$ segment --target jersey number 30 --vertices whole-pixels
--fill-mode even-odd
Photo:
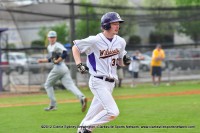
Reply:
[[[112,66],[115,66],[117,63],[116,64],[117,60],[118,59],[113,58],[112,61]]]

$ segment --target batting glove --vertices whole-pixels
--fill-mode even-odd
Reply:
[[[125,55],[124,54],[123,61],[124,65],[128,66],[131,62],[131,58],[129,56]]]
[[[81,74],[88,73],[89,69],[86,65],[84,65],[81,63],[77,65],[78,70]]]

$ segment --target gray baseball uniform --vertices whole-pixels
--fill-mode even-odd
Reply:
[[[50,98],[50,106],[56,106],[56,99],[54,94],[54,90],[53,86],[57,80],[61,80],[62,83],[65,88],[69,90],[75,95],[77,96],[77,98],[81,100],[81,99],[85,97],[83,93],[76,87],[70,75],[70,72],[64,61],[63,61],[58,64],[54,64],[54,65],[47,78],[45,84],[45,89],[49,98]],[[65,47],[61,44],[57,42],[56,43],[52,45],[50,43],[47,48],[47,49],[51,57],[53,52],[60,53],[61,53],[62,55],[63,51],[67,51]]]

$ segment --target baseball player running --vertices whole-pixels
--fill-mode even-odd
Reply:
[[[73,94],[77,96],[78,100],[79,98],[82,106],[82,111],[83,113],[86,109],[87,104],[87,100],[83,93],[76,87],[70,75],[70,72],[67,66],[65,65],[64,60],[66,58],[67,54],[67,49],[61,44],[57,42],[57,33],[54,31],[49,31],[47,37],[48,35],[49,44],[47,48],[50,58],[40,59],[38,61],[39,63],[52,62],[54,63],[53,69],[50,72],[47,78],[44,86],[48,96],[50,100],[50,104],[49,107],[45,108],[45,111],[55,110],[57,109],[56,100],[54,93],[54,90],[53,85],[54,85],[56,81],[60,79],[64,87],[70,90]]]
[[[115,85],[115,82],[118,78],[116,72],[117,64],[121,66],[128,65],[130,64],[130,58],[127,58],[125,49],[126,43],[124,39],[117,35],[120,27],[120,23],[125,22],[120,17],[118,13],[114,12],[108,12],[102,16],[101,21],[102,33],[100,33],[95,36],[90,36],[87,38],[80,40],[74,40],[74,45],[72,49],[74,58],[77,65],[78,69],[81,73],[86,73],[87,71],[91,74],[89,84],[90,89],[94,96],[89,109],[85,117],[80,124],[77,133],[91,133],[95,127],[108,122],[115,119],[119,114],[119,110],[115,101],[112,95],[113,89]],[[80,56],[81,53],[86,53],[87,57],[87,66],[82,64]]]

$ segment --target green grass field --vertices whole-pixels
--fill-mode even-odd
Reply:
[[[181,82],[168,86],[163,83],[161,86],[153,86],[150,84],[139,85],[135,88],[125,87],[115,89],[113,94],[120,110],[120,114],[118,118],[100,128],[94,130],[95,133],[167,133],[200,133],[200,82],[196,81],[191,82]],[[48,105],[48,99],[45,92],[40,94],[5,97],[0,94],[0,133],[76,133],[77,127],[87,112],[81,114],[80,104],[76,99],[73,94],[65,90],[56,90],[56,96],[58,103],[58,111],[45,112],[43,109]],[[92,98],[92,95],[89,89],[85,88],[82,90],[88,98]],[[74,102],[67,102],[68,99]],[[4,106],[11,106],[9,107],[2,107]]]

